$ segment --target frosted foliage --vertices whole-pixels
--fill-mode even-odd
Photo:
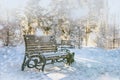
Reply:
[[[44,35],[43,31],[41,29],[37,29],[35,33],[36,36],[40,36]]]
[[[1,24],[0,26],[0,30],[4,28]]]

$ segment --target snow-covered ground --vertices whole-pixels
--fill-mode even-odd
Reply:
[[[109,51],[103,49],[97,48],[90,48],[86,47],[81,49],[71,49],[71,51],[75,52],[75,61],[71,66],[67,66],[62,63],[58,63],[47,65],[45,68],[45,72],[43,72],[31,69],[26,69],[25,71],[21,71],[21,65],[23,60],[24,54],[24,47],[22,44],[21,46],[15,47],[11,47],[7,48],[7,47],[2,48],[1,46],[0,51],[0,80],[120,80],[120,49],[113,50],[109,50]]]

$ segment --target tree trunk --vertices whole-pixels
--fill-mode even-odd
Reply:
[[[7,29],[6,39],[6,43],[5,46],[9,46],[9,29]]]

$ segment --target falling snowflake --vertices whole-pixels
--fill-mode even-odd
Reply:
[[[0,30],[2,30],[4,28],[1,24],[0,26]]]
[[[41,29],[37,29],[35,34],[36,36],[40,36],[44,35],[43,31]]]
[[[3,43],[0,39],[0,46],[4,45],[3,44]]]
[[[20,34],[20,30],[15,30],[16,35],[17,34]]]
[[[2,56],[6,59],[7,57],[7,55]]]

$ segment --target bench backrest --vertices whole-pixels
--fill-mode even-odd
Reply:
[[[53,36],[40,36],[38,37],[34,35],[24,35],[25,45],[26,51],[29,52],[43,52],[41,53],[48,52],[56,52],[57,51],[57,47],[56,42]]]
[[[61,47],[64,48],[74,48],[74,47],[71,42],[71,40],[61,40]]]

